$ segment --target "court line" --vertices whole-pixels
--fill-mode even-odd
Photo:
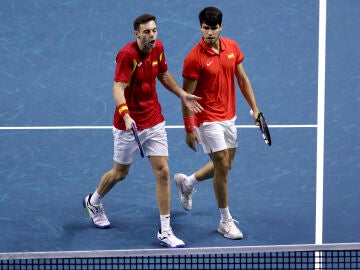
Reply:
[[[13,126],[9,126],[7,127],[0,127],[0,130],[68,130],[89,129],[111,129],[114,127],[110,126]],[[317,128],[318,126],[314,124],[294,125],[288,124],[290,125],[269,125],[269,128]],[[168,125],[164,128],[171,129],[184,129],[184,125]],[[257,126],[253,125],[236,125],[237,128],[249,129],[254,128],[258,128]]]
[[[319,0],[319,31],[318,58],[318,93],[317,116],[317,148],[316,171],[316,209],[315,232],[315,244],[323,244],[323,194],[324,160],[324,141],[325,109],[325,75],[326,53],[326,14],[327,0]]]

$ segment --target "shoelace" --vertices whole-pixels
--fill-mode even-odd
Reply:
[[[163,233],[161,234],[166,233],[167,237],[168,236],[174,235],[173,234],[172,230],[168,230],[168,231],[161,232]]]
[[[104,211],[102,205],[97,206],[99,207],[95,206],[93,206],[95,209],[97,215],[101,215],[106,213]]]
[[[173,232],[171,227],[169,230],[161,232],[162,236],[164,234],[166,234],[166,238],[168,238],[168,239],[175,234]]]
[[[223,222],[227,225],[226,226],[225,228],[227,232],[231,231],[233,228],[236,229],[237,229],[236,224],[235,226],[235,222],[239,224],[240,223],[236,220],[234,219],[230,219],[226,222]]]
[[[181,242],[183,240],[178,239],[173,232],[171,228],[170,230],[162,232],[163,233],[161,234],[166,233],[166,238],[169,240],[177,242]]]

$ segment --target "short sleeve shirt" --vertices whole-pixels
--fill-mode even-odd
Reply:
[[[182,73],[182,77],[190,79],[197,80],[197,85],[194,94],[202,98],[199,102],[204,108],[203,112],[195,114],[195,125],[198,126],[205,122],[223,121],[231,119],[236,115],[236,105],[235,70],[237,65],[243,61],[244,55],[235,41],[227,38],[220,37],[220,50],[219,54],[213,51],[202,39],[198,44],[194,46],[185,59]]]
[[[159,40],[157,40],[154,48],[147,54],[142,53],[138,47],[136,41],[130,43],[123,47],[118,53],[116,57],[116,67],[114,77],[114,81],[117,82],[127,83],[128,85],[125,90],[125,97],[130,112],[130,116],[135,120],[138,130],[142,130],[153,126],[164,121],[164,119],[156,90],[156,79],[158,74],[167,72],[168,69],[164,52],[163,43]],[[115,108],[113,125],[118,129],[125,130],[125,123],[117,110]]]

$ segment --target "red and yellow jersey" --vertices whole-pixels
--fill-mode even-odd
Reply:
[[[197,85],[194,94],[203,98],[198,101],[204,108],[203,112],[195,114],[195,125],[198,126],[205,122],[223,121],[232,119],[236,114],[236,105],[235,70],[237,65],[243,61],[244,55],[235,41],[230,39],[220,37],[220,50],[219,54],[213,51],[202,39],[198,44],[194,46],[185,59],[182,74],[183,77],[188,79],[197,80]]]
[[[165,73],[168,69],[166,61],[162,42],[157,40],[154,48],[147,54],[142,53],[139,49],[136,41],[130,43],[123,47],[118,53],[116,57],[116,68],[114,77],[114,81],[117,82],[127,83],[127,86],[125,90],[125,97],[130,113],[130,115],[136,123],[138,130],[142,130],[153,126],[164,121],[164,119],[156,90],[156,78],[159,73]],[[118,129],[125,130],[125,124],[117,109],[115,109],[113,125]]]

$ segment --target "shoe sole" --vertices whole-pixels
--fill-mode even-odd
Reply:
[[[83,206],[84,208],[87,212],[90,218],[91,222],[93,226],[94,227],[100,229],[109,229],[110,227],[110,223],[109,225],[101,226],[98,225],[94,223],[92,218],[91,217],[90,211],[88,207],[87,206],[87,199],[86,201],[87,195],[83,200]]]
[[[157,238],[157,241],[160,245],[165,246],[168,248],[184,248],[185,246],[185,244],[174,246],[172,246],[168,244]]]
[[[181,175],[179,174],[175,174],[174,177],[174,181],[178,189],[179,197],[180,202],[182,206],[185,209],[183,210],[189,211],[193,208],[186,208],[183,204],[181,198],[182,195],[181,191],[182,193],[181,183],[179,183],[175,180],[177,175]]]

